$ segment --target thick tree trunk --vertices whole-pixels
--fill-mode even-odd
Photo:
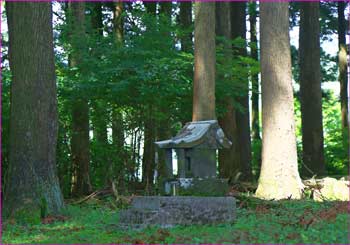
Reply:
[[[89,108],[88,101],[84,98],[79,98],[73,103],[72,112],[72,136],[71,143],[73,168],[72,195],[79,196],[87,194],[92,191],[89,174],[90,157],[89,134]],[[80,65],[82,61],[82,54],[84,46],[77,40],[85,35],[85,2],[70,2],[69,7],[71,12],[72,18],[71,22],[72,26],[71,42],[73,49],[73,51],[70,57],[70,66],[75,67]]]
[[[261,54],[262,99],[262,111],[263,115],[262,120],[263,127],[262,158],[262,167],[257,190],[255,195],[266,199],[301,198],[301,193],[302,183],[298,171],[294,115],[291,61],[289,29],[288,2],[261,2],[260,6]]]
[[[51,3],[15,2],[6,2],[9,32],[9,52],[10,56],[9,60],[12,75],[11,94],[10,129],[9,172],[6,184],[4,204],[5,214],[12,214],[18,210],[25,209],[31,212],[38,211],[46,203],[48,211],[54,213],[60,211],[64,204],[56,171],[56,156],[57,134],[57,98],[53,44],[52,15]]]
[[[302,175],[312,177],[314,174],[321,175],[325,174],[325,169],[323,143],[322,108],[321,76],[320,55],[320,39],[319,35],[320,31],[319,18],[319,2],[301,2],[299,45],[300,82],[301,107],[302,125],[303,164],[302,169]]]
[[[251,97],[252,105],[252,139],[260,141],[261,140],[260,135],[259,111],[259,87],[258,74],[256,74],[251,77],[252,81],[252,99]],[[257,46],[257,33],[256,22],[257,24],[256,16],[257,18],[256,2],[254,1],[250,3],[250,11],[249,15],[250,29],[251,42],[255,43]],[[253,47],[255,48],[251,48],[251,56],[254,60],[258,60],[258,51],[257,47]]]
[[[192,24],[192,3],[190,2],[180,2],[180,12],[179,16],[180,22],[181,27],[186,30],[190,28]],[[192,48],[193,50],[192,36],[193,38],[192,32],[189,32],[189,33],[181,37],[181,50],[185,52],[191,52]]]
[[[216,60],[215,53],[215,2],[196,2],[195,7],[195,39],[194,44],[195,48],[194,53],[195,64],[194,71],[194,81],[193,104],[193,121],[211,120],[216,118],[215,113],[215,66]]]
[[[226,112],[222,116],[218,118],[219,123],[225,133],[226,137],[233,143],[230,149],[220,149],[218,158],[219,162],[219,173],[220,177],[225,178],[233,178],[240,170],[239,145],[237,124],[236,123],[236,111],[234,107],[232,98],[229,97],[225,98],[226,108]],[[225,37],[229,41],[231,40],[231,19],[230,2],[216,2],[216,35],[218,36]],[[232,45],[228,42],[225,42],[225,55],[226,61],[232,59]],[[218,73],[217,76],[219,81],[225,79],[223,74]]]
[[[345,6],[346,2],[342,1],[338,1],[338,37],[339,51],[338,56],[339,74],[340,90],[341,112],[342,124],[343,144],[345,149],[348,153],[348,160],[350,160],[349,139],[349,127],[347,118],[348,114],[348,93],[347,86],[348,88],[347,67],[347,61],[346,38],[345,34],[346,32],[346,23],[344,14]]]
[[[246,82],[244,85],[244,89],[241,96],[237,99],[242,106],[245,111],[240,111],[236,110],[236,120],[238,131],[238,136],[240,159],[240,171],[242,174],[241,179],[248,180],[252,179],[251,160],[251,147],[250,128],[249,105],[249,99],[248,90],[249,92],[248,74],[242,74],[246,76]],[[232,27],[231,31],[232,39],[240,37],[243,39],[246,39],[246,12],[245,14],[246,2],[231,2],[231,23],[236,23]],[[246,46],[240,50],[240,55],[246,55]]]

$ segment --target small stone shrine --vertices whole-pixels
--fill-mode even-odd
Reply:
[[[217,179],[216,153],[217,149],[225,148],[229,148],[232,144],[225,136],[223,131],[216,120],[210,120],[208,121],[200,121],[187,123],[181,131],[174,137],[168,140],[154,142],[158,147],[165,150],[166,154],[166,175],[163,182],[164,194],[174,196],[143,196],[135,197],[132,202],[131,208],[121,211],[120,216],[120,223],[121,227],[143,228],[150,225],[157,225],[163,227],[170,227],[176,225],[207,224],[212,224],[233,222],[235,218],[235,199],[232,197],[224,197],[228,189],[228,184],[226,179]],[[173,170],[172,151],[176,151],[178,164],[178,177],[176,180],[173,175]]]
[[[230,148],[231,143],[225,136],[223,131],[216,120],[211,120],[207,121],[200,121],[187,123],[181,131],[176,136],[171,139],[162,141],[154,142],[160,148],[165,149],[166,153],[166,168],[167,176],[171,177],[173,172],[172,157],[172,149],[176,150],[178,165],[178,178],[215,178],[217,169],[216,166],[216,150],[223,148]]]

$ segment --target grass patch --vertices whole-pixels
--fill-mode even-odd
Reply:
[[[41,244],[46,243],[130,243],[134,244],[149,243],[243,243],[318,243],[322,244],[329,243],[342,243],[347,244],[349,240],[349,221],[348,202],[316,202],[307,200],[297,201],[293,200],[277,201],[262,201],[246,197],[237,203],[237,221],[233,224],[225,224],[212,226],[206,225],[186,226],[180,226],[169,229],[163,229],[156,227],[152,227],[141,230],[122,230],[118,228],[118,210],[102,204],[87,204],[76,206],[68,205],[61,217],[65,218],[42,220],[42,224],[27,224],[19,223],[14,220],[6,220],[3,225],[3,232],[2,243],[20,244],[27,243]]]

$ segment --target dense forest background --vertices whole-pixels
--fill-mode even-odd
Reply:
[[[65,198],[82,196],[113,185],[122,193],[133,193],[137,192],[156,193],[159,180],[164,170],[164,154],[155,147],[154,142],[172,137],[192,118],[193,75],[194,56],[193,49],[193,2],[140,2],[53,2],[53,37],[58,106],[58,132],[56,158],[59,183]],[[322,1],[319,5],[320,47],[308,47],[302,44],[310,39],[299,40],[299,47],[291,46],[298,159],[299,169],[302,177],[348,174],[348,142],[346,116],[347,97],[345,84],[348,78],[343,66],[340,75],[338,54],[330,54],[323,44],[338,36],[331,44],[345,48],[345,36],[349,37],[349,5],[344,2],[334,2]],[[216,112],[219,123],[235,146],[231,152],[218,151],[219,175],[233,180],[239,177],[240,181],[257,181],[261,165],[261,132],[259,44],[259,5],[255,2],[233,2],[228,5],[230,9],[231,30],[228,34],[223,24],[216,26],[216,67],[218,75],[216,79]],[[317,153],[320,158],[307,161],[303,156],[301,95],[300,91],[302,75],[301,61],[308,58],[301,57],[300,46],[304,46],[304,52],[320,52],[320,77],[323,84],[331,82],[340,87],[340,94],[336,94],[334,89],[322,88],[322,116],[317,123],[323,131],[324,142]],[[5,27],[2,31],[2,155],[2,192],[8,187],[9,171],[11,99],[24,104],[28,102],[11,97],[12,78],[9,63],[9,36]],[[300,25],[302,3],[292,1],[289,5],[289,26],[290,30]],[[225,9],[217,2],[216,18],[219,24]],[[2,25],[17,16],[7,16],[8,6],[2,13]],[[312,97],[313,87],[305,87],[304,95]],[[311,32],[313,27],[305,25],[303,32]],[[16,118],[25,125],[28,118]],[[304,144],[312,144],[306,138]],[[23,135],[17,135],[19,142]],[[227,46],[233,47],[227,52]]]

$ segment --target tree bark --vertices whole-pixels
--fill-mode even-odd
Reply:
[[[190,2],[180,2],[180,16],[179,14],[180,23],[181,27],[186,31],[191,27],[192,23],[192,3]],[[185,52],[191,52],[193,48],[192,37],[193,37],[192,32],[187,32],[181,39],[181,50]]]
[[[55,72],[54,57],[51,3],[17,2],[6,2],[9,32],[9,59],[12,76],[11,95],[9,150],[9,171],[6,183],[4,206],[5,214],[10,215],[21,209],[33,212],[41,209],[44,201],[49,212],[55,213],[61,210],[64,205],[56,171],[56,152],[58,123],[57,108],[57,96]]]
[[[116,39],[117,44],[121,45],[123,44],[124,30],[124,23],[122,15],[123,11],[123,2],[121,1],[119,1],[115,3],[115,5],[113,14],[113,18],[114,32],[116,37],[115,41]]]
[[[196,2],[195,7],[195,39],[194,44],[195,48],[194,53],[195,64],[194,71],[194,80],[193,103],[193,121],[211,120],[216,118],[215,113],[215,66],[216,60],[215,53],[215,2]]]
[[[262,122],[263,126],[262,149],[262,167],[256,194],[259,197],[267,199],[278,199],[289,198],[297,199],[301,197],[301,193],[302,183],[298,171],[294,115],[291,61],[289,29],[288,2],[261,2],[260,6],[261,54],[262,101]]]
[[[97,99],[90,104],[92,104],[93,112],[91,117],[92,121],[93,129],[93,135],[96,141],[101,145],[108,145],[107,124],[109,119],[108,116],[107,103],[102,99]],[[92,2],[92,7],[91,22],[93,33],[97,33],[101,39],[103,36],[103,26],[102,2]],[[92,49],[92,53],[94,53],[93,51]]]
[[[300,79],[301,115],[302,119],[302,133],[303,159],[302,174],[305,176],[310,177],[316,174],[321,175],[325,174],[324,151],[323,144],[322,105],[321,78],[320,53],[320,43],[319,6],[319,2],[300,2],[301,9],[300,20],[299,49]]]
[[[71,141],[73,169],[72,194],[74,196],[79,196],[89,194],[92,190],[89,173],[90,158],[89,125],[89,106],[86,98],[77,98],[72,107],[72,137]],[[84,38],[82,38],[85,34],[85,2],[70,2],[69,6],[72,18],[71,23],[72,28],[71,41],[73,51],[70,57],[70,67],[80,67],[82,60],[82,54],[85,45],[80,42],[84,42]]]
[[[147,107],[147,114],[145,118],[144,125],[144,149],[142,163],[142,182],[143,182],[145,186],[147,191],[149,191],[154,181],[155,159],[155,144],[154,144],[156,137],[156,127],[154,117],[154,110],[152,106]]]
[[[242,174],[241,179],[246,180],[252,179],[251,158],[251,146],[250,129],[249,106],[249,97],[248,93],[249,91],[248,74],[243,74],[247,78],[243,88],[242,96],[238,97],[238,101],[242,106],[245,111],[240,111],[236,110],[236,120],[238,131],[238,136],[240,159],[240,171]],[[245,40],[246,38],[246,12],[245,14],[246,2],[231,2],[231,23],[235,23],[231,29],[232,34],[232,39],[240,37]],[[247,54],[245,46],[244,48],[240,49],[240,55],[244,56]]]
[[[347,67],[347,61],[346,38],[346,22],[344,14],[346,2],[342,1],[338,1],[338,41],[339,49],[338,58],[339,72],[340,92],[341,112],[342,126],[343,144],[345,149],[348,154],[348,160],[350,162],[349,137],[349,127],[347,118],[348,116],[348,93],[347,86],[348,88]]]
[[[232,98],[228,97],[224,99],[226,106],[226,111],[223,115],[218,118],[219,123],[224,132],[226,137],[233,143],[230,149],[220,149],[218,157],[219,163],[219,173],[220,177],[225,178],[233,178],[240,170],[240,165],[238,132],[236,120],[236,111],[234,107]],[[226,38],[228,42],[224,43],[225,55],[226,61],[232,59],[232,45],[229,43],[231,39],[231,19],[230,2],[216,2],[216,35]],[[224,74],[217,73],[219,82],[224,79]]]

